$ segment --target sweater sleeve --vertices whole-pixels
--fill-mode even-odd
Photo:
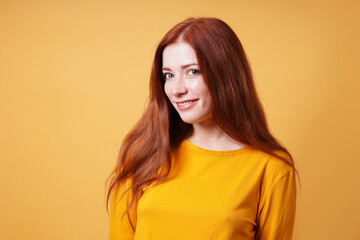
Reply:
[[[288,240],[292,239],[292,235],[295,217],[296,205],[296,184],[295,171],[291,170],[273,182],[260,201],[259,210],[258,221],[256,229],[256,240]]]
[[[111,200],[110,214],[109,223],[109,240],[130,240],[134,239],[135,230],[136,226],[136,221],[137,217],[136,214],[137,202],[135,201],[133,205],[129,211],[129,214],[124,214],[127,207],[131,200],[131,190],[127,191],[123,196],[123,194],[130,186],[131,183],[128,179],[125,184],[121,185],[118,189],[116,189],[112,195]]]

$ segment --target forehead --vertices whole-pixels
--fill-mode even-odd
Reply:
[[[185,65],[192,63],[194,64],[198,64],[196,54],[192,47],[188,44],[184,42],[178,42],[171,44],[166,47],[163,52],[163,67],[175,67]]]

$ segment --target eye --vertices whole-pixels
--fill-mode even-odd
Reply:
[[[175,76],[171,73],[163,73],[163,77],[165,80],[168,79],[172,78]]]
[[[200,74],[200,70],[196,69],[192,69],[188,71],[188,74],[191,75],[196,75]]]

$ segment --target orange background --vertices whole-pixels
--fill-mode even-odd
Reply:
[[[292,152],[301,177],[302,189],[299,193],[294,239],[319,240],[360,239],[360,155],[357,149],[360,135],[359,124],[360,120],[359,107],[360,1],[218,1],[111,1],[0,1],[0,201],[0,238],[5,240],[20,239],[75,239],[107,239],[108,219],[105,209],[105,181],[114,165],[121,140],[143,112],[148,93],[148,82],[153,55],[158,42],[173,25],[190,16],[213,16],[223,19],[235,30],[243,44],[252,67],[256,82],[272,131]]]

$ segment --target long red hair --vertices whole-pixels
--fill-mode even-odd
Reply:
[[[192,133],[192,125],[183,122],[180,117],[167,98],[164,92],[164,79],[162,75],[162,58],[163,50],[169,45],[179,41],[183,41],[190,45],[196,53],[201,73],[212,97],[213,103],[213,119],[218,128],[234,140],[275,156],[281,159],[292,166],[294,165],[290,152],[273,137],[268,128],[264,112],[256,92],[251,71],[243,48],[238,38],[231,28],[224,21],[214,18],[190,18],[174,26],[164,37],[157,48],[152,68],[150,82],[150,95],[148,105],[142,117],[125,138],[121,147],[116,167],[110,177],[107,199],[108,204],[112,192],[127,180],[131,179],[132,198],[126,212],[130,209],[135,200],[139,199],[143,193],[143,189],[153,183],[158,184],[168,176],[171,166],[170,152]],[[288,157],[277,155],[279,151],[286,153]]]

